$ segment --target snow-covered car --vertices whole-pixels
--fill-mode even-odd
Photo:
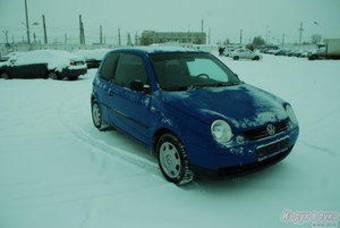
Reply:
[[[243,59],[260,60],[261,57],[262,56],[257,53],[247,49],[237,49],[230,53],[229,56],[230,57],[235,60]]]
[[[9,55],[9,58],[5,61],[0,63],[0,77],[5,79],[18,78],[50,78],[60,80],[67,78],[71,80],[76,80],[79,76],[87,73],[87,68],[84,61],[76,57],[68,52],[59,50],[34,50],[36,51],[22,52],[16,52]]]

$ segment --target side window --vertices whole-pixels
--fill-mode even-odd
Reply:
[[[120,56],[114,80],[115,83],[124,87],[126,87],[130,88],[130,83],[135,80],[138,80],[146,84],[148,83],[148,78],[144,65],[143,61],[140,57],[135,55],[122,53]]]
[[[119,54],[117,53],[110,53],[105,59],[103,65],[101,69],[101,76],[106,80],[112,80],[114,77],[114,73],[117,65]]]

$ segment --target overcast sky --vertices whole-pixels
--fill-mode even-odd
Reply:
[[[41,14],[45,14],[47,22],[49,39],[63,41],[65,32],[73,40],[78,39],[78,14],[82,14],[87,40],[98,41],[99,25],[103,24],[104,34],[108,43],[117,39],[117,28],[121,26],[122,36],[126,37],[128,31],[134,36],[136,32],[140,33],[144,30],[171,31],[199,31],[201,18],[205,20],[205,31],[211,28],[212,42],[228,38],[235,42],[239,40],[239,33],[242,28],[246,42],[255,35],[261,35],[266,38],[266,30],[272,39],[282,40],[282,33],[286,33],[286,40],[293,42],[298,41],[298,24],[303,21],[305,31],[303,36],[304,40],[309,40],[312,33],[320,33],[325,37],[340,37],[340,0],[193,0],[189,1],[183,0],[100,0],[93,1],[89,0],[28,0],[30,24],[38,21],[39,25],[31,26],[32,30],[36,32],[38,39],[42,38]],[[10,40],[14,36],[15,40],[21,39],[25,34],[24,0],[0,0],[0,29],[9,31]],[[1,32],[0,42],[4,42],[4,36]]]

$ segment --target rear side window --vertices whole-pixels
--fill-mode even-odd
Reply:
[[[116,69],[119,55],[118,53],[110,53],[105,59],[103,65],[101,69],[101,77],[106,80],[112,80],[114,77],[114,73]]]
[[[125,87],[131,88],[130,87],[130,83],[133,81],[138,80],[146,84],[148,83],[148,78],[145,69],[143,60],[138,56],[130,54],[121,53],[120,56],[114,80],[115,84]]]

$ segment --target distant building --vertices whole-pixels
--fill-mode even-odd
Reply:
[[[148,45],[156,43],[176,42],[183,43],[202,44],[206,44],[206,33],[198,32],[161,32],[149,31],[145,31],[142,33],[141,40],[140,38],[141,45]]]

